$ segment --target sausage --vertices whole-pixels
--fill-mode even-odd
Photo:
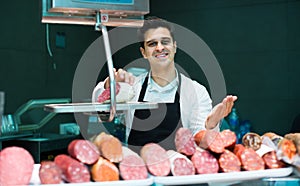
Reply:
[[[241,169],[241,163],[238,157],[232,152],[226,149],[225,150],[220,156],[218,160],[221,172],[239,172]]]
[[[197,173],[199,174],[203,174],[218,173],[219,169],[219,165],[217,159],[208,151],[204,149],[198,148],[196,148],[196,152],[192,155],[191,160],[192,161]]]
[[[194,140],[192,132],[187,128],[180,128],[176,131],[175,138],[175,146],[177,151],[184,154],[189,156],[194,154],[195,152],[196,145]]]
[[[256,151],[257,150],[261,147],[262,142],[262,138],[257,134],[252,132],[248,132],[250,133],[246,133],[243,137],[242,140],[242,144],[246,147],[252,148],[252,149]]]
[[[117,138],[109,134],[106,134],[105,132],[101,132],[93,141],[93,143],[96,145],[100,152],[101,156],[102,156],[110,161],[115,163],[119,163],[122,159],[123,158],[122,153],[122,145],[121,141]]]
[[[59,154],[61,155],[57,155],[54,159],[55,164],[62,170],[64,180],[70,183],[78,183],[89,182],[90,180],[90,174],[88,169],[84,164],[69,156],[64,154]]]
[[[144,161],[146,165],[149,172],[155,176],[167,176],[170,172],[170,164],[168,156],[166,150],[158,144],[154,143],[147,143],[141,148],[140,155],[141,157]]]
[[[100,154],[97,147],[91,142],[87,140],[79,139],[75,139],[77,140],[73,140],[68,146],[68,153],[74,158],[78,160],[83,163],[90,165],[96,162],[98,159],[100,155]]]
[[[258,170],[263,170],[265,169],[265,165],[263,159],[251,148],[246,148],[248,147],[242,148],[242,146],[237,146],[234,151],[239,159],[241,163],[242,167],[242,169],[247,171]]]
[[[191,160],[189,159],[184,155],[180,153],[173,150],[168,150],[167,153],[169,157],[171,168],[171,172],[173,176],[191,175],[194,175],[195,173],[195,169],[193,164]]]
[[[32,174],[34,166],[34,161],[32,155],[25,149],[21,147],[11,146],[13,147],[7,147],[3,149],[0,153],[0,185],[28,185],[30,181]]]
[[[237,141],[237,137],[235,133],[232,131],[228,129],[226,130],[221,131],[221,133],[220,133],[223,140],[224,148],[231,149],[233,149]]]
[[[263,155],[263,157],[262,157],[265,163],[266,168],[270,169],[281,168],[285,167],[287,165],[282,161],[278,160],[277,156],[275,151],[270,151],[272,152],[269,152]]]
[[[212,130],[202,130],[195,134],[194,139],[196,143],[200,148],[207,149],[211,151],[216,153],[220,153],[224,152],[225,148],[224,146],[223,139],[221,136],[220,132],[219,132]]]
[[[300,155],[300,133],[290,133],[288,134],[287,134],[283,137],[285,138],[289,140],[290,140],[295,144],[298,155]]]
[[[43,161],[40,163],[39,174],[39,179],[40,177],[41,184],[58,184],[63,183],[63,178],[62,180],[63,175],[62,174],[62,170],[52,161]]]
[[[91,170],[92,179],[97,182],[106,181],[118,181],[119,179],[119,171],[115,164],[100,156],[98,160],[95,164],[92,165]]]
[[[147,167],[146,167],[145,163],[141,157],[140,156],[132,155],[127,155],[129,156],[125,156],[121,162],[119,164],[119,169],[121,177],[125,180],[133,180],[146,179],[148,175]]]

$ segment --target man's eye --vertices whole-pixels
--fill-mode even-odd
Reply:
[[[170,40],[163,40],[160,42],[164,45],[166,45],[170,44]]]
[[[157,45],[157,42],[152,42],[148,43],[149,48],[150,47],[153,47]]]

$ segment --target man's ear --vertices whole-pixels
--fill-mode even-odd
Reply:
[[[147,59],[147,57],[145,53],[145,49],[142,47],[140,47],[140,51],[144,58],[145,59]]]

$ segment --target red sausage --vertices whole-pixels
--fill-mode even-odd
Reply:
[[[200,174],[218,173],[219,169],[218,161],[217,160],[209,151],[199,148],[197,148],[195,153],[194,154],[191,158],[191,160],[193,163],[197,173]]]
[[[141,157],[144,161],[145,162],[149,172],[154,175],[157,176],[167,176],[170,172],[170,164],[169,159],[167,153],[165,149],[159,145],[155,143],[148,143],[143,146],[140,152],[141,156]]]
[[[232,131],[228,130],[224,130],[221,132],[221,136],[223,140],[224,148],[231,149],[233,149],[237,141],[237,137],[235,133]]]
[[[171,166],[171,171],[173,176],[191,175],[194,175],[195,173],[195,168],[191,160],[189,159],[184,155],[180,153],[173,150],[168,150],[167,153],[169,157]]]
[[[279,160],[278,159],[276,155],[276,152],[274,151],[270,151],[272,152],[269,152],[263,155],[263,157],[262,157],[265,163],[266,167],[267,168],[271,169],[278,168],[282,168],[286,166],[284,162]]]
[[[193,136],[192,132],[189,129],[185,128],[180,128],[176,131],[175,140],[175,146],[177,151],[184,154],[189,156],[194,154],[195,153],[196,145]]]
[[[63,182],[62,177],[62,170],[52,161],[42,161],[40,164],[39,175],[39,179],[40,177],[41,184],[59,184]]]
[[[222,172],[239,172],[241,169],[241,165],[240,161],[236,155],[230,151],[229,150],[225,150],[220,156],[218,160],[220,168]]]
[[[194,137],[195,141],[199,147],[204,148],[202,149],[207,149],[211,151],[216,153],[220,153],[224,152],[225,148],[224,146],[223,139],[221,136],[220,132],[219,132],[212,130],[203,130],[196,133],[196,135]]]
[[[110,99],[110,88],[105,89],[99,96],[98,95],[97,102],[102,103],[105,101]],[[118,83],[116,83],[116,95],[119,93],[120,89],[120,84]]]
[[[23,148],[13,146],[15,147],[7,147],[0,152],[0,184],[1,186],[12,185],[28,185],[30,181],[32,174],[34,166],[34,162],[33,158],[29,152]]]
[[[263,159],[251,148],[245,148],[238,151],[237,150],[237,154],[236,154],[240,161],[242,165],[242,168],[247,171],[256,170],[261,170],[265,169],[265,165]]]
[[[145,179],[148,177],[148,173],[147,168],[144,161],[143,160],[140,156],[132,155],[127,155],[129,156],[125,156],[119,165],[119,169],[121,177],[125,180],[132,180]]]
[[[55,157],[54,161],[57,166],[60,167],[63,173],[63,179],[68,182],[72,183],[76,183],[89,182],[90,180],[90,174],[88,169],[84,164],[69,156],[64,154],[62,154]]]
[[[74,158],[78,160],[83,163],[90,165],[94,163],[98,160],[100,154],[97,147],[92,143],[90,141],[81,139],[76,139],[78,140],[74,140],[69,144],[68,149],[68,153]]]

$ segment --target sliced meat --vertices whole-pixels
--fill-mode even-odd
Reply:
[[[102,103],[110,99],[110,88],[106,88],[98,97],[97,102]],[[120,84],[118,83],[116,83],[116,95],[119,93],[120,89]]]
[[[265,165],[263,159],[251,148],[240,148],[239,150],[235,151],[237,156],[239,159],[241,163],[242,167],[242,169],[247,171],[258,170],[263,170],[265,169]]]
[[[252,148],[252,149],[256,151],[257,150],[261,147],[262,141],[262,140],[261,136],[255,133],[251,132],[247,133],[243,136],[242,141],[243,145],[246,147]]]
[[[278,143],[277,157],[280,159],[281,159],[287,163],[292,163],[294,158],[297,153],[296,147],[294,143],[291,140],[284,138]]]
[[[287,165],[282,161],[281,161],[277,158],[276,153],[275,151],[270,151],[272,152],[269,152],[263,155],[263,157],[262,157],[265,163],[266,168],[270,169],[281,168],[285,167]]]
[[[189,159],[184,155],[180,153],[173,150],[168,150],[167,153],[168,154],[171,166],[171,172],[173,176],[191,175],[194,175],[195,173],[195,169],[193,164],[191,160]]]
[[[74,158],[78,160],[83,163],[90,165],[96,162],[98,159],[100,155],[98,148],[91,142],[87,140],[79,139],[75,139],[77,140],[73,140],[68,146],[68,153]]]
[[[64,154],[59,154],[61,155],[57,155],[54,160],[55,164],[62,170],[63,174],[63,179],[68,182],[71,183],[78,183],[89,182],[90,180],[90,174],[88,169],[84,164],[73,158],[69,156]]]
[[[195,152],[196,146],[192,132],[187,128],[180,128],[176,131],[175,138],[175,146],[177,151],[186,155],[189,156],[193,155]]]
[[[106,181],[118,181],[119,179],[119,171],[115,164],[111,162],[104,158],[100,157],[99,157],[98,161],[94,164],[92,165],[91,170],[92,179],[97,182]]]
[[[224,148],[231,149],[233,149],[237,141],[237,137],[235,133],[233,131],[226,129],[228,130],[224,130],[220,133],[223,140]]]
[[[197,173],[200,174],[205,174],[218,173],[219,169],[219,165],[217,159],[208,151],[204,149],[198,148],[196,148],[196,151],[191,158],[191,160],[193,163]]]
[[[93,143],[96,145],[100,152],[101,156],[102,156],[110,161],[115,163],[119,163],[122,159],[123,158],[122,151],[122,145],[121,141],[117,138],[109,134],[106,134],[105,132],[101,132],[93,141]]]
[[[222,172],[237,172],[241,171],[241,163],[238,157],[232,152],[226,149],[220,156],[218,160],[220,168]]]
[[[63,183],[63,179],[62,170],[52,161],[42,161],[40,164],[39,173],[39,177],[42,185],[43,184],[58,184]]]
[[[289,140],[293,141],[294,145],[295,144],[297,151],[298,155],[300,155],[300,133],[291,133],[287,134],[283,137]]]
[[[11,147],[7,147],[3,149],[0,153],[0,185],[28,185],[30,181],[32,174],[34,166],[34,161],[32,155],[25,149],[21,147],[18,147],[15,146]]]
[[[221,136],[220,132],[219,132],[212,130],[202,130],[195,134],[194,139],[196,143],[200,148],[207,149],[211,151],[216,153],[220,153],[224,152],[225,149],[223,139]]]
[[[147,143],[149,144],[145,144],[141,149],[140,153],[141,157],[144,161],[146,164],[148,171],[155,176],[167,176],[170,172],[170,164],[169,159],[167,153],[165,149],[159,145],[155,143]]]
[[[129,156],[125,156],[123,159],[119,164],[119,169],[121,177],[125,180],[134,180],[145,179],[148,177],[148,173],[146,165],[142,158],[140,156],[132,155],[127,155]]]

